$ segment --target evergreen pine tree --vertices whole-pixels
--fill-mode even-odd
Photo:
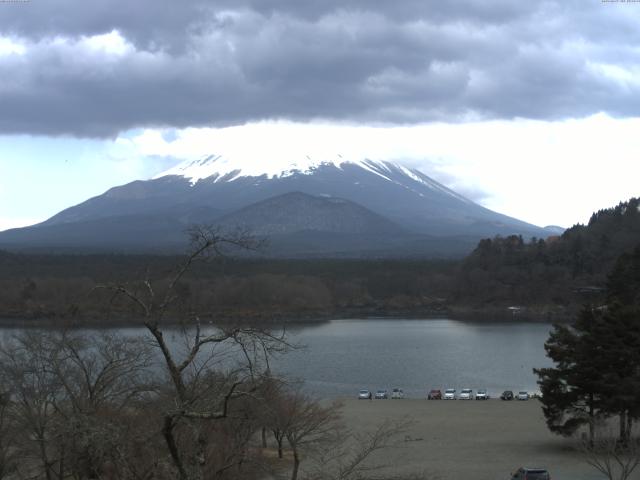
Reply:
[[[625,443],[629,442],[632,424],[640,417],[640,246],[633,253],[622,255],[617,261],[608,281],[606,308],[597,310],[586,306],[572,326],[556,325],[545,346],[548,355],[556,364],[554,368],[534,369],[542,392],[543,411],[550,431],[564,435],[571,435],[582,426],[588,425],[592,441],[595,421],[598,417],[619,416],[620,442]]]
[[[607,294],[607,311],[604,316],[606,328],[601,329],[599,336],[602,347],[602,356],[607,365],[601,374],[609,394],[606,398],[606,409],[613,414],[620,415],[620,441],[628,443],[633,422],[640,417],[640,246],[629,254],[623,254],[617,261],[608,279]]]
[[[594,334],[601,320],[591,307],[585,307],[573,326],[555,325],[554,329],[545,345],[546,354],[557,364],[554,368],[533,369],[539,378],[538,382],[542,394],[543,412],[550,431],[566,436],[570,436],[583,426],[589,427],[590,440],[593,440],[595,421],[608,413],[602,408],[603,384],[599,374],[603,360],[599,353],[599,342]]]

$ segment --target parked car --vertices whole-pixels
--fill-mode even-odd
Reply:
[[[502,393],[500,397],[502,401],[503,400],[512,400],[514,399],[514,395],[512,391],[507,390]]]
[[[442,394],[441,390],[437,389],[434,389],[430,390],[427,396],[427,399],[430,400],[441,400],[442,398]]]
[[[486,389],[481,389],[477,390],[475,397],[476,400],[485,400],[489,399],[489,396]]]
[[[359,391],[358,395],[358,399],[371,399],[372,395],[370,391],[365,389],[363,389]]]
[[[394,388],[392,391],[391,398],[394,399],[402,399],[404,398],[404,394],[403,390],[398,388]]]
[[[534,468],[522,467],[512,473],[511,480],[551,480],[551,477],[547,469],[539,468]]]
[[[386,389],[381,389],[377,391],[375,395],[375,399],[388,399],[388,393]]]
[[[460,395],[459,394],[459,399],[464,400],[469,400],[473,399],[473,390],[471,389],[462,389]]]
[[[454,400],[457,398],[456,393],[456,389],[446,389],[444,395],[444,399],[447,400]]]
[[[523,401],[529,400],[529,396],[528,392],[524,391],[519,391],[518,396],[517,394],[517,399]]]

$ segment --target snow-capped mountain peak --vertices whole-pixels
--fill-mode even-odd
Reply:
[[[345,159],[342,155],[338,154],[332,158],[319,158],[308,155],[295,160],[283,158],[260,162],[231,159],[223,155],[210,155],[194,160],[187,160],[153,178],[159,178],[172,175],[180,176],[189,180],[192,186],[202,180],[208,179],[214,183],[221,182],[230,182],[245,177],[265,177],[269,179],[289,177],[296,174],[309,175],[323,166],[335,167],[341,169],[347,165],[357,166],[383,179],[393,183],[399,183],[396,176],[400,174],[433,190],[438,190],[468,203],[468,200],[430,178],[418,170],[409,168],[394,162],[386,161],[376,161],[368,159],[360,160]]]
[[[398,168],[406,168],[391,162],[377,162],[370,160],[348,160],[339,154],[332,158],[319,158],[308,155],[293,161],[285,158],[273,159],[266,161],[240,161],[221,155],[211,155],[198,159],[185,161],[168,170],[161,173],[153,178],[158,178],[170,175],[176,175],[189,179],[192,184],[204,179],[210,179],[215,182],[225,181],[229,182],[241,177],[253,177],[282,178],[297,174],[310,174],[320,166],[333,166],[340,168],[345,164],[352,164],[357,165],[381,177],[385,177],[384,172],[392,165]]]
[[[150,180],[133,182],[112,188],[103,194],[64,210],[38,226],[0,236],[0,243],[15,245],[56,245],[119,248],[124,245],[149,248],[183,248],[185,228],[195,224],[215,225],[226,228],[246,228],[269,235],[276,253],[322,255],[329,253],[339,255],[392,255],[430,252],[430,255],[469,251],[480,238],[516,234],[540,237],[549,234],[540,228],[491,211],[470,201],[419,171],[394,162],[365,159],[355,161],[340,155],[290,154],[286,157],[264,156],[258,160],[225,152],[184,162]]]

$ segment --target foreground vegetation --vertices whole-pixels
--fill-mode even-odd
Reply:
[[[212,331],[199,337],[197,331],[183,331],[186,342],[166,355],[164,340],[106,335],[91,338],[68,332],[57,332],[45,337],[32,331],[12,338],[0,349],[0,479],[121,479],[204,479],[303,478],[320,480],[361,478],[372,466],[372,454],[391,445],[404,426],[400,423],[382,422],[372,430],[357,434],[343,427],[339,403],[323,404],[304,395],[294,386],[270,376],[264,362],[271,353],[268,348],[281,348],[283,342],[266,332],[238,329]],[[232,351],[234,360],[227,361]]]
[[[221,237],[212,231],[200,229],[192,231],[193,249],[166,282],[155,282],[146,277],[132,283],[107,283],[97,286],[115,308],[126,312],[148,331],[147,337],[133,338],[120,335],[85,336],[64,331],[27,331],[8,339],[0,349],[0,478],[61,480],[66,479],[178,479],[183,480],[268,478],[273,477],[346,480],[360,478],[370,469],[369,456],[386,447],[403,428],[401,423],[384,423],[360,436],[343,428],[338,403],[323,405],[270,373],[269,359],[291,348],[285,338],[265,329],[236,326],[202,328],[198,312],[184,308],[181,284],[194,265],[226,242],[250,247],[250,239]],[[182,326],[178,337],[163,330],[162,319],[169,314]]]

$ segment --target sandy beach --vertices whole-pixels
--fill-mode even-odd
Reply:
[[[603,477],[586,464],[574,449],[575,441],[551,434],[546,427],[540,404],[537,400],[504,402],[497,399],[485,401],[431,401],[414,399],[394,400],[367,400],[345,399],[343,412],[346,423],[354,429],[365,429],[386,419],[400,419],[406,416],[411,417],[411,425],[402,440],[400,448],[384,453],[395,472],[424,472],[424,479],[442,479],[504,480],[510,478],[510,472],[521,466],[545,466],[551,473],[553,480],[597,480]],[[640,478],[638,470],[634,478]]]

